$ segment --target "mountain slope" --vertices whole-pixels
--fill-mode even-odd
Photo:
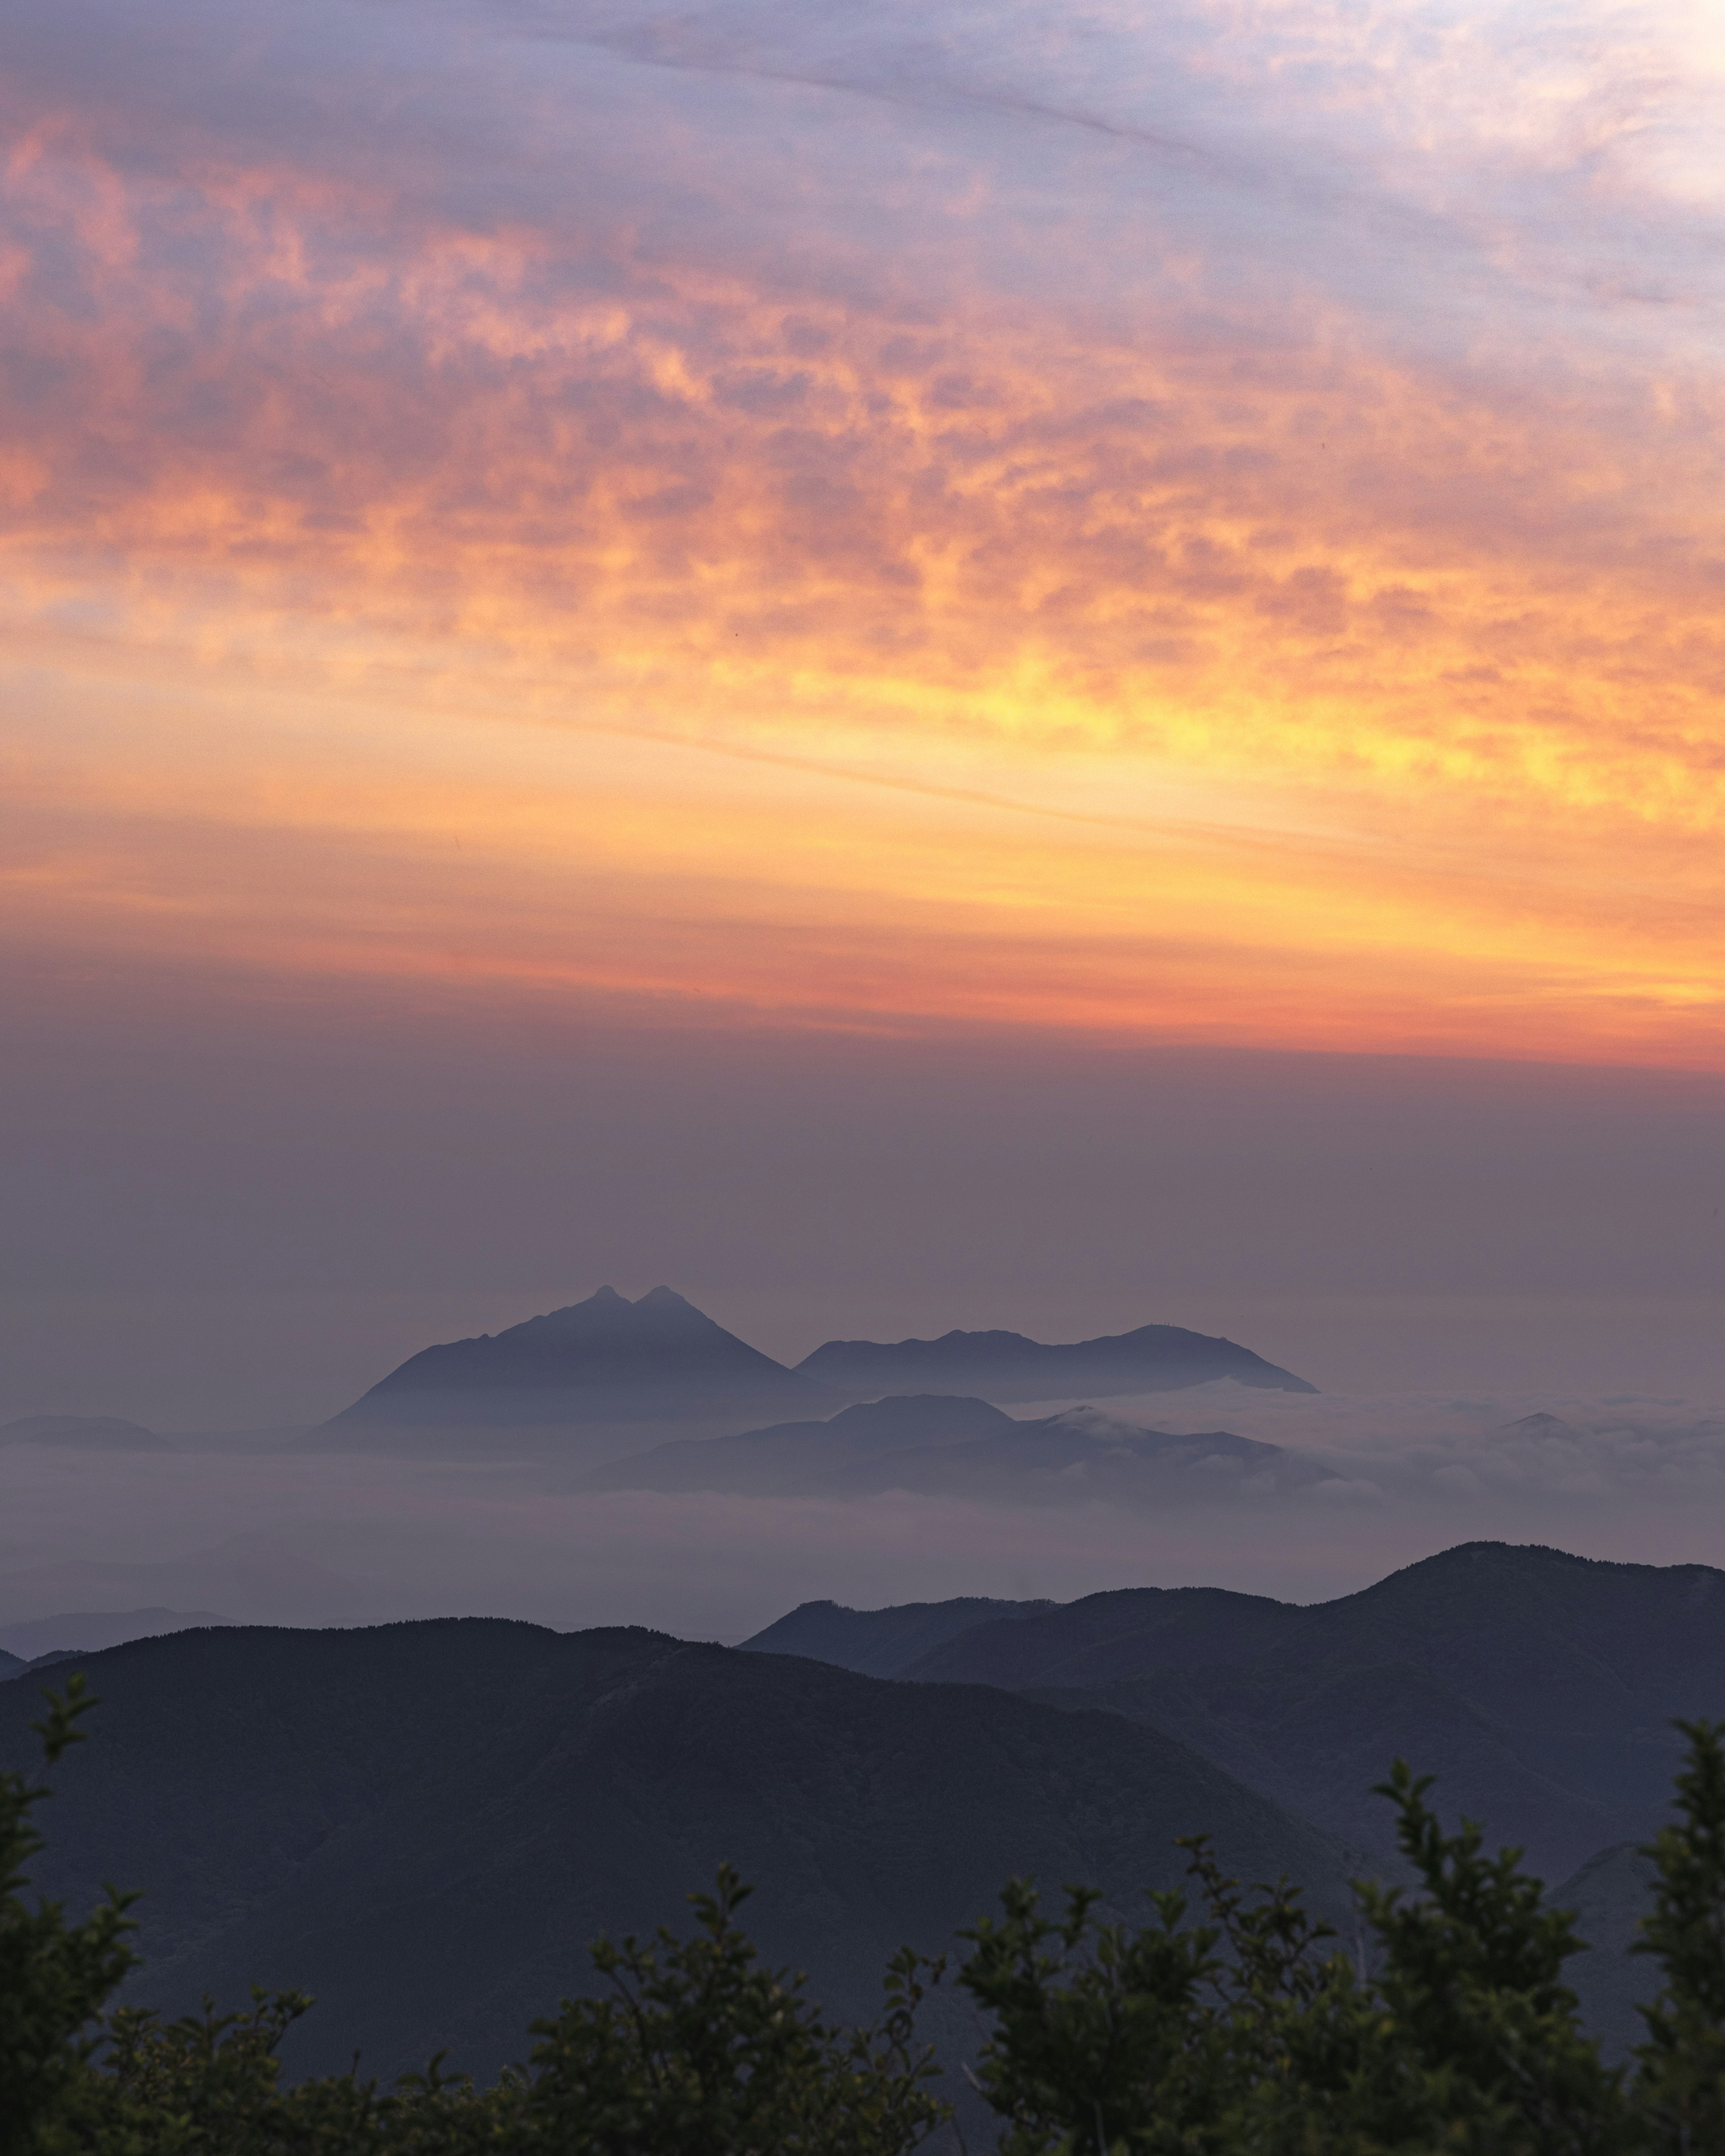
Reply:
[[[887,1399],[853,1406],[825,1420],[799,1420],[732,1435],[674,1441],[601,1466],[584,1479],[594,1489],[698,1490],[752,1494],[798,1495],[819,1493],[844,1469],[882,1453],[896,1456],[908,1446],[944,1445],[1018,1427],[1002,1411],[981,1400],[938,1395]]]
[[[1052,1705],[1105,1709],[1163,1731],[1198,1749],[1246,1784],[1322,1826],[1375,1861],[1388,1856],[1393,1828],[1389,1808],[1373,1791],[1392,1759],[1401,1757],[1437,1778],[1441,1807],[1482,1820],[1494,1846],[1507,1842],[1523,1847],[1548,1877],[1633,1823],[1625,1808],[1561,1783],[1520,1752],[1518,1737],[1427,1668],[1394,1661],[1348,1667],[1327,1661],[1174,1670],[1083,1690],[1034,1689],[1023,1695]]]
[[[683,1897],[729,1856],[762,1888],[748,1914],[766,1952],[806,1969],[836,2014],[872,2014],[885,1958],[902,1942],[938,1949],[1016,1873],[1096,1881],[1122,1911],[1142,1911],[1142,1890],[1181,1876],[1176,1834],[1214,1829],[1226,1857],[1253,1878],[1291,1871],[1332,1908],[1343,1899],[1332,1849],[1317,1834],[1173,1741],[1106,1713],[1067,1713],[981,1688],[888,1684],[801,1659],[686,1644],[635,1630],[562,1635],[501,1620],[446,1620],[342,1633],[219,1629],[127,1644],[85,1661],[100,1706],[90,1736],[58,1769],[38,1885],[81,1907],[106,1878],[144,1888],[142,1944],[150,1961],[132,1995],[180,2011],[207,1989],[234,2001],[250,1983],[305,1985],[322,2001],[295,2041],[291,2066],[341,2069],[358,2043],[363,2071],[392,2072],[448,2044],[459,2064],[487,2071],[523,2050],[526,2020],[591,1981],[583,1947],[593,1934],[686,1920]],[[0,1764],[30,1758],[33,1688],[0,1685]]]
[[[1646,2027],[1636,2006],[1651,2002],[1661,1987],[1661,1970],[1656,1960],[1631,1953],[1641,1920],[1652,1911],[1656,1872],[1635,1844],[1620,1844],[1600,1851],[1553,1892],[1553,1903],[1576,1913],[1578,1933],[1591,1950],[1568,1965],[1565,1979],[1576,1991],[1587,2025],[1602,2039],[1608,2057],[1619,2060],[1646,2039]]]
[[[1256,1495],[1321,1479],[1324,1471],[1281,1449],[1224,1431],[1176,1435],[1132,1427],[1088,1406],[1035,1419],[1016,1419],[981,1399],[937,1394],[887,1398],[850,1408],[824,1422],[798,1422],[732,1435],[677,1440],[608,1463],[588,1474],[585,1486],[595,1489],[697,1490],[757,1495],[859,1496],[891,1491],[1033,1505],[1106,1502],[1153,1504],[1213,1500],[1245,1487]]]
[[[633,1304],[607,1286],[583,1302],[524,1322],[502,1332],[428,1348],[406,1361],[326,1425],[548,1423],[667,1419],[685,1414],[747,1414],[823,1403],[821,1389],[741,1341],[667,1287],[656,1287]]]
[[[993,1401],[1030,1401],[1083,1395],[1106,1397],[1149,1391],[1182,1389],[1226,1377],[1250,1386],[1311,1393],[1317,1388],[1231,1342],[1173,1327],[1147,1325],[1125,1334],[1065,1344],[1044,1344],[1011,1332],[951,1332],[934,1340],[910,1339],[895,1343],[835,1340],[825,1342],[796,1367],[800,1373],[828,1390],[865,1397],[884,1394],[936,1391],[972,1394]]]
[[[1021,1622],[973,1626],[900,1671],[923,1681],[983,1682],[1132,1713],[1172,1731],[1263,1789],[1353,1840],[1362,1831],[1354,1777],[1362,1761],[1392,1732],[1415,1765],[1445,1775],[1442,1799],[1526,1845],[1536,1866],[1559,1876],[1604,1841],[1642,1834],[1662,1815],[1679,1750],[1671,1720],[1725,1709],[1725,1574],[1706,1567],[1613,1565],[1538,1548],[1472,1543],[1408,1568],[1358,1594],[1307,1608],[1214,1589],[1136,1589],[1094,1596]]]
[[[874,1610],[855,1610],[828,1600],[805,1603],[740,1645],[740,1650],[798,1656],[862,1674],[886,1677],[957,1634],[984,1621],[1033,1614],[1057,1606],[1046,1600],[1016,1602],[967,1596],[938,1603],[900,1605]]]

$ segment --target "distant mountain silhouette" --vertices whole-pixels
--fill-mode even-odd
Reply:
[[[948,1640],[980,1623],[1034,1615],[1060,1606],[1048,1599],[1015,1601],[966,1596],[942,1602],[906,1604],[862,1611],[827,1600],[807,1602],[741,1644],[742,1650],[803,1656],[867,1675],[889,1678]]]
[[[982,1399],[936,1394],[892,1397],[852,1407],[826,1420],[789,1423],[732,1436],[674,1441],[603,1466],[585,1478],[590,1488],[703,1491],[755,1495],[857,1496],[892,1491],[1028,1504],[1103,1502],[1161,1504],[1216,1497],[1249,1483],[1257,1492],[1322,1480],[1324,1472],[1279,1448],[1224,1431],[1177,1435],[1138,1429],[1086,1406],[1038,1419],[1016,1419]]]
[[[18,1419],[0,1426],[0,1445],[40,1445],[66,1448],[121,1450],[175,1450],[170,1440],[139,1424],[117,1417],[85,1417],[60,1414],[42,1414]]]
[[[744,1414],[824,1402],[820,1388],[742,1342],[662,1285],[632,1303],[607,1286],[585,1301],[490,1335],[427,1348],[398,1368],[325,1427],[356,1424],[534,1424],[670,1419],[696,1414]]]
[[[952,1332],[933,1340],[912,1339],[892,1343],[829,1340],[795,1367],[803,1376],[830,1391],[860,1395],[937,1391],[974,1394],[992,1401],[1024,1402],[1084,1395],[1103,1398],[1143,1392],[1182,1389],[1224,1378],[1259,1388],[1312,1394],[1317,1388],[1228,1340],[1171,1326],[1147,1325],[1125,1334],[1050,1346],[1007,1331]]]
[[[829,1419],[782,1423],[733,1435],[674,1441],[599,1467],[584,1479],[591,1489],[645,1489],[721,1491],[737,1494],[804,1495],[824,1491],[844,1470],[881,1455],[895,1459],[912,1446],[941,1447],[1019,1428],[1013,1419],[984,1401],[939,1394],[891,1399],[855,1405]]]
[[[289,2071],[345,2071],[357,2045],[362,2074],[393,2075],[449,2045],[451,2065],[486,2073],[526,2052],[527,2020],[597,1984],[583,1949],[593,1936],[691,1922],[685,1898],[729,1857],[759,1887],[747,1922],[771,1959],[809,1970],[814,1992],[835,2016],[872,2018],[886,1958],[906,1941],[939,1951],[1018,1874],[1097,1882],[1120,1913],[1142,1917],[1144,1889],[1183,1877],[1177,1834],[1214,1829],[1224,1861],[1253,1879],[1293,1874],[1332,1912],[1346,1905],[1334,1851],[1321,1835],[1175,1742],[1111,1714],[1071,1715],[981,1687],[889,1684],[798,1658],[685,1644],[639,1629],[560,1635],[526,1624],[464,1619],[334,1632],[222,1628],[134,1642],[80,1661],[100,1700],[82,1743],[54,1770],[48,1853],[33,1866],[33,1887],[83,1911],[108,1879],[138,1889],[143,1969],[126,1995],[177,2014],[205,1992],[243,2005],[250,1984],[304,1986],[319,2002],[287,2047]],[[30,1763],[41,1702],[30,1684],[0,1684],[0,1766]],[[946,1987],[936,1998],[957,2048],[974,2041],[974,2021]]]
[[[870,1665],[901,1679],[998,1685],[1054,1704],[1118,1712],[1178,1737],[1249,1784],[1357,1846],[1381,1848],[1387,1815],[1368,1790],[1397,1753],[1440,1777],[1440,1802],[1484,1821],[1494,1837],[1522,1844],[1545,1876],[1560,1877],[1605,1844],[1646,1835],[1664,1818],[1678,1750],[1671,1718],[1725,1712],[1725,1573],[1707,1567],[1610,1564],[1541,1548],[1475,1543],[1419,1563],[1353,1596],[1307,1607],[1219,1589],[1134,1589],[1101,1594],[1047,1611],[961,1625],[941,1643],[896,1665],[871,1647]],[[803,1648],[839,1658],[859,1650],[836,1626]],[[944,1605],[918,1607],[916,1624],[933,1625]],[[878,1633],[894,1613],[868,1613]]]

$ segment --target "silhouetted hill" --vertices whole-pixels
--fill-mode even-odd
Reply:
[[[39,1414],[0,1425],[0,1445],[39,1445],[66,1449],[119,1450],[175,1450],[172,1442],[143,1426],[117,1417],[88,1417],[59,1414]]]
[[[25,1674],[29,1666],[28,1660],[0,1649],[0,1684]]]
[[[1034,1614],[1058,1606],[1050,1600],[1010,1601],[967,1596],[938,1603],[911,1604],[871,1610],[856,1610],[826,1599],[805,1603],[740,1645],[742,1650],[799,1656],[865,1675],[887,1677],[958,1633],[984,1621]]]
[[[1014,1419],[986,1402],[959,1396],[919,1395],[859,1404],[825,1421],[788,1424],[737,1435],[672,1442],[606,1464],[586,1478],[592,1489],[691,1490],[788,1496],[857,1496],[892,1491],[1028,1504],[1109,1502],[1161,1504],[1218,1497],[1248,1484],[1257,1494],[1321,1479],[1324,1471],[1280,1449],[1224,1431],[1175,1435],[1134,1428],[1088,1406],[1032,1420]]]
[[[1266,1792],[1350,1840],[1368,1840],[1373,1813],[1358,1792],[1389,1750],[1442,1777],[1442,1800],[1525,1845],[1546,1876],[1561,1876],[1604,1842],[1642,1835],[1663,1815],[1678,1749],[1670,1721],[1725,1708],[1725,1574],[1707,1567],[1609,1564],[1543,1548],[1477,1543],[1425,1560],[1357,1594],[1307,1608],[1217,1589],[1133,1589],[1093,1596],[1024,1621],[985,1623],[961,1632],[899,1672],[924,1681],[983,1682],[1130,1715],[1172,1732]]]
[[[1295,1872],[1332,1907],[1343,1898],[1332,1851],[1320,1835],[1169,1738],[1108,1714],[1069,1714],[986,1689],[889,1684],[802,1659],[685,1644],[639,1630],[558,1635],[526,1625],[470,1619],[333,1633],[226,1628],[130,1643],[81,1662],[102,1702],[81,1745],[58,1768],[38,1886],[81,1908],[107,1879],[140,1887],[145,1969],[130,1994],[178,2012],[206,1990],[241,2002],[249,1984],[304,1985],[321,1999],[290,2053],[294,2070],[344,2068],[357,2042],[363,2071],[392,2072],[448,2044],[454,2062],[486,2071],[524,2051],[526,2020],[592,1981],[583,1948],[593,1935],[688,1920],[683,1897],[728,1856],[761,1887],[748,1917],[767,1953],[810,1972],[816,1994],[847,2017],[877,2011],[881,1965],[902,1942],[939,1948],[1016,1873],[1097,1881],[1121,1911],[1142,1912],[1142,1890],[1182,1876],[1176,1834],[1214,1828],[1228,1859],[1253,1877]],[[0,1764],[31,1758],[33,1687],[0,1685]],[[969,2041],[955,2001],[954,2041]]]
[[[857,1396],[934,1391],[973,1394],[993,1401],[1029,1401],[1085,1395],[1107,1397],[1150,1391],[1181,1389],[1225,1378],[1255,1387],[1312,1393],[1317,1388],[1233,1342],[1173,1327],[1147,1325],[1125,1334],[1051,1346],[1008,1331],[951,1332],[938,1338],[887,1343],[829,1340],[796,1366],[799,1373],[828,1390]]]
[[[853,1406],[827,1419],[792,1421],[733,1435],[675,1441],[601,1466],[587,1477],[588,1486],[598,1489],[696,1490],[757,1494],[809,1494],[821,1490],[843,1469],[881,1453],[895,1455],[910,1446],[952,1445],[980,1434],[1016,1429],[1010,1417],[983,1401],[936,1395],[888,1399]]]
[[[490,1335],[428,1348],[408,1359],[332,1420],[330,1427],[357,1423],[503,1424],[671,1419],[684,1414],[752,1414],[824,1402],[822,1389],[725,1330],[666,1286],[657,1287],[632,1304],[608,1286],[582,1302]]]

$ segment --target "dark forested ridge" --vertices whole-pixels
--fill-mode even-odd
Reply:
[[[1441,1806],[1486,1820],[1548,1877],[1562,1877],[1605,1845],[1648,1833],[1662,1817],[1678,1745],[1671,1719],[1725,1709],[1725,1573],[1702,1566],[1656,1567],[1599,1563],[1536,1547],[1472,1543],[1409,1567],[1359,1594],[1309,1607],[1216,1589],[1129,1589],[1097,1594],[1050,1610],[964,1624],[882,1673],[927,1681],[992,1684],[1066,1706],[1104,1708],[1174,1733],[1240,1778],[1357,1846],[1382,1846],[1386,1828],[1369,1789],[1399,1753],[1440,1776]],[[894,1612],[856,1613],[854,1630],[794,1612],[773,1630],[781,1649],[845,1657],[869,1638],[890,1639]]]
[[[110,1878],[144,1890],[137,1997],[177,2012],[205,1992],[243,2002],[252,1983],[304,1987],[320,2004],[291,2041],[292,2066],[341,2069],[359,2045],[367,2071],[394,2072],[447,2044],[459,2064],[488,2071],[521,2051],[526,2022],[562,1994],[590,1984],[586,1942],[685,1917],[684,1896],[728,1858],[761,1884],[751,1923],[769,1958],[807,1969],[831,2010],[857,2020],[876,2012],[884,1961],[903,1943],[938,1951],[1018,1873],[1096,1881],[1122,1912],[1142,1912],[1143,1891],[1182,1876],[1177,1835],[1212,1830],[1230,1861],[1255,1877],[1291,1871],[1332,1908],[1345,1898],[1336,1851],[1317,1831],[1163,1734],[1106,1714],[1072,1715],[983,1688],[888,1684],[804,1660],[683,1643],[641,1630],[559,1635],[526,1625],[468,1619],[320,1632],[230,1627],[136,1642],[57,1667],[85,1669],[99,1698],[92,1735],[56,1772],[50,1843],[36,1883],[80,1908]],[[29,1681],[0,1686],[0,1766],[27,1762],[40,1698]]]
[[[806,1603],[743,1643],[744,1650],[801,1656],[869,1676],[891,1677],[945,1641],[980,1624],[1036,1614],[1060,1606],[1050,1600],[1009,1601],[982,1597],[964,1597],[937,1603],[911,1604],[862,1612],[827,1600]]]
[[[110,1879],[144,1890],[137,1999],[178,2012],[204,1992],[243,2002],[251,1984],[304,1987],[321,2002],[290,2041],[290,2070],[343,2067],[357,2044],[368,2070],[390,2075],[443,2047],[481,2074],[521,2054],[526,2021],[593,1980],[585,1943],[681,1919],[685,1894],[728,1859],[760,1884],[750,1923],[769,1960],[807,1969],[831,2012],[860,2020],[876,2010],[880,1969],[901,1944],[942,1950],[1014,1875],[1094,1882],[1123,1916],[1183,1874],[1178,1835],[1214,1832],[1224,1864],[1249,1879],[1302,1880],[1318,1908],[1347,1918],[1346,1875],[1394,1863],[1374,1784],[1398,1753],[1438,1776],[1440,1813],[1482,1819],[1492,1840],[1519,1842],[1599,1947],[1574,1977],[1594,2025],[1622,2046],[1649,1971],[1625,1958],[1649,1877],[1634,1848],[1664,1823],[1677,1748],[1668,1722],[1725,1705],[1725,1576],[1707,1568],[1600,1565],[1544,1549],[1472,1544],[1408,1568],[1363,1593],[1309,1609],[1223,1590],[1127,1590],[1062,1606],[971,1599],[861,1612],[807,1604],[738,1650],[624,1629],[565,1635],[504,1620],[455,1620],[321,1632],[235,1627],[185,1631],[56,1663],[52,1679],[83,1669],[100,1697],[92,1736],[55,1771],[50,1842],[34,1884],[80,1908]],[[0,1768],[28,1763],[39,1688],[28,1674],[0,1683]],[[948,1990],[930,2028],[952,2056],[974,2035]]]

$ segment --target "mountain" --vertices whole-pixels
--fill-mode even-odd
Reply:
[[[1024,1402],[1080,1396],[1106,1397],[1188,1388],[1225,1378],[1259,1388],[1312,1394],[1317,1388],[1231,1342],[1173,1327],[1147,1325],[1127,1333],[1058,1345],[1041,1344],[1014,1332],[950,1332],[937,1339],[881,1342],[829,1340],[796,1366],[800,1374],[828,1391],[856,1396],[932,1391],[974,1394],[993,1401]]]
[[[1173,1740],[1108,1713],[1069,1713],[981,1687],[891,1684],[800,1658],[687,1644],[637,1629],[562,1635],[505,1620],[449,1620],[341,1632],[225,1628],[131,1642],[82,1661],[100,1705],[58,1769],[35,1887],[80,1911],[109,1879],[139,1888],[144,1969],[127,1995],[179,2013],[206,1991],[242,2003],[250,1984],[304,1986],[321,2002],[289,2043],[290,2071],[343,2071],[357,2044],[362,2072],[391,2074],[449,2045],[454,2064],[486,2072],[525,2051],[527,2020],[594,1983],[584,1949],[593,1936],[690,1922],[684,1898],[729,1857],[759,1887],[747,1922],[768,1956],[809,1971],[815,1995],[845,2018],[874,2015],[886,1957],[904,1942],[937,1951],[1016,1874],[1096,1882],[1121,1913],[1143,1914],[1142,1891],[1182,1877],[1177,1834],[1212,1829],[1227,1860],[1252,1879],[1293,1873],[1332,1911],[1346,1900],[1332,1849],[1320,1835]],[[0,1766],[32,1758],[34,1686],[0,1684]],[[960,2049],[974,2041],[973,2017],[943,1989],[933,2031]]]
[[[742,1414],[825,1404],[821,1388],[743,1342],[666,1286],[656,1287],[633,1304],[607,1286],[582,1302],[526,1321],[501,1333],[426,1348],[388,1374],[325,1428],[357,1424],[490,1424],[649,1420],[697,1414]]]
[[[0,1445],[36,1445],[85,1450],[168,1451],[176,1449],[170,1440],[135,1423],[115,1417],[83,1417],[59,1414],[39,1414],[0,1425]]]
[[[584,1485],[595,1490],[649,1489],[788,1496],[857,1496],[895,1491],[1024,1504],[1094,1502],[1164,1504],[1220,1496],[1245,1486],[1258,1495],[1322,1479],[1325,1471],[1277,1447],[1222,1431],[1175,1435],[1137,1428],[1086,1406],[1034,1420],[1016,1419],[981,1399],[937,1394],[890,1398],[852,1407],[824,1421],[795,1422],[739,1435],[667,1443],[592,1471]]]
[[[1671,1719],[1725,1712],[1725,1573],[1707,1567],[1611,1564],[1541,1548],[1476,1543],[1412,1565],[1359,1594],[1308,1607],[1216,1589],[1134,1589],[1094,1595],[1040,1614],[971,1625],[893,1672],[921,1681],[995,1684],[1057,1705],[1120,1713],[1176,1736],[1245,1782],[1354,1845],[1381,1848],[1385,1813],[1363,1793],[1394,1753],[1439,1777],[1442,1804],[1485,1821],[1494,1835],[1523,1845],[1543,1876],[1560,1877],[1607,1842],[1643,1838],[1663,1819],[1679,1748]]]
[[[827,1419],[790,1421],[733,1435],[673,1441],[600,1466],[585,1478],[586,1486],[596,1489],[696,1490],[750,1494],[804,1495],[824,1491],[837,1474],[880,1455],[895,1459],[911,1447],[942,1447],[1018,1428],[1010,1417],[982,1400],[927,1394],[856,1404]]]
[[[29,1666],[29,1661],[0,1649],[0,1684],[24,1675]]]
[[[967,1596],[935,1604],[912,1604],[863,1612],[827,1600],[807,1602],[742,1643],[740,1650],[799,1656],[866,1675],[886,1677],[950,1638],[978,1623],[1027,1616],[1055,1608],[1050,1600],[1012,1601]]]

